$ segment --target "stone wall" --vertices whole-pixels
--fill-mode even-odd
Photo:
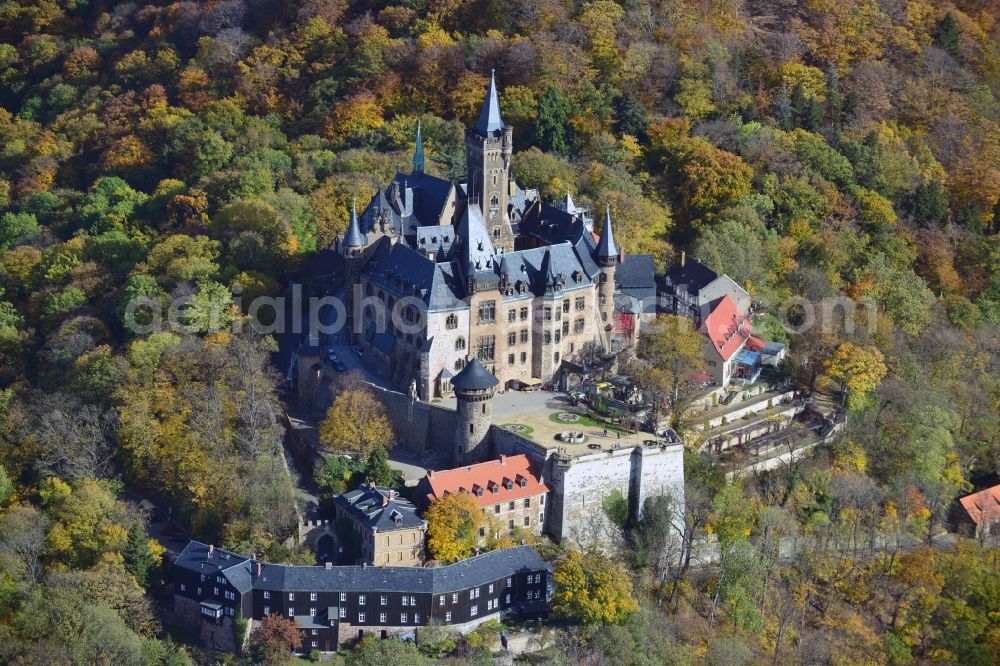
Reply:
[[[452,409],[424,402],[411,400],[409,396],[399,392],[372,386],[372,390],[384,405],[399,444],[415,451],[440,452],[447,456],[444,460],[450,460],[454,439],[454,433],[458,425],[457,413]]]

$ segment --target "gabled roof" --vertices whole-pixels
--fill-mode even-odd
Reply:
[[[707,336],[715,349],[724,361],[728,361],[735,353],[741,349],[750,336],[751,325],[748,317],[738,312],[735,302],[727,295],[722,298],[717,306],[711,311],[702,324],[702,330]]]
[[[452,382],[453,388],[457,390],[486,390],[496,386],[500,383],[495,376],[488,371],[477,358],[473,358],[458,374],[453,377]]]
[[[959,500],[963,508],[976,525],[988,524],[993,522],[1000,521],[1000,484],[963,497]]]
[[[500,108],[495,80],[495,74],[491,72],[491,77],[490,82],[481,110],[479,117],[473,128],[473,130],[482,136],[487,136],[496,131],[503,129],[504,123],[500,115]]]
[[[426,524],[417,514],[415,506],[392,489],[377,487],[370,485],[363,485],[358,488],[338,496],[334,500],[336,504],[344,509],[359,523],[380,532],[419,527]]]
[[[384,237],[379,240],[370,260],[363,270],[364,274],[371,280],[397,296],[415,296],[423,301],[429,311],[437,311],[455,309],[463,305],[459,295],[461,287],[453,272],[452,265],[448,263],[437,263],[402,243],[391,243]]]
[[[548,486],[538,480],[532,470],[529,458],[524,454],[512,456],[500,456],[499,459],[453,469],[437,471],[429,470],[421,483],[421,488],[425,491],[428,503],[442,498],[444,494],[466,492],[474,495],[481,506],[485,507],[499,502],[512,501],[548,492]],[[482,495],[478,496],[477,489],[482,489]],[[523,478],[525,485],[519,483]]]
[[[250,560],[246,557],[233,552],[211,546],[194,541],[190,541],[175,560],[175,565],[211,577],[221,573],[239,592],[244,593],[250,590],[252,586],[250,575]]]
[[[465,208],[457,228],[458,235],[462,239],[461,256],[466,276],[472,275],[481,271],[493,271],[494,249],[480,207],[474,204],[468,204]]]
[[[615,272],[615,279],[618,286],[623,289],[656,289],[656,283],[653,255],[625,255],[624,259],[618,266]]]
[[[699,293],[701,289],[716,279],[718,275],[715,271],[696,259],[685,258],[683,265],[679,264],[670,268],[666,274],[667,282],[676,287],[683,286],[688,293],[693,294]]]

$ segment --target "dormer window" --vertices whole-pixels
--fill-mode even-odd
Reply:
[[[513,484],[510,480],[506,480],[508,481],[505,481],[504,485],[507,490],[512,490],[513,488]]]

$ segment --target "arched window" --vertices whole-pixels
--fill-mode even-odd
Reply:
[[[464,350],[466,347],[466,345],[464,337],[458,337],[455,342],[455,350],[458,351]]]
[[[501,230],[499,227],[495,227],[493,231],[493,236],[495,239],[499,239],[501,235]]]
[[[461,371],[464,366],[464,360],[462,359],[457,359],[454,365],[454,369],[456,372]]]
[[[458,324],[457,317],[455,314],[450,314],[446,319],[446,329],[450,329],[449,330],[457,328]]]

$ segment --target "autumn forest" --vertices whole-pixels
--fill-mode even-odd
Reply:
[[[996,664],[1000,658],[1000,546],[948,533],[954,498],[1000,481],[1000,4],[993,0],[254,0],[174,1],[25,0],[0,3],[0,664],[158,664],[217,663],[165,630],[156,602],[165,585],[159,545],[146,537],[134,493],[155,493],[196,538],[278,561],[302,557],[282,545],[294,528],[295,480],[285,471],[274,338],[215,327],[245,316],[235,298],[283,293],[291,274],[345,230],[353,197],[366,204],[380,184],[409,169],[417,123],[422,125],[428,172],[458,180],[465,174],[464,129],[476,116],[493,69],[505,120],[514,126],[513,178],[549,200],[564,197],[615,215],[615,235],[627,252],[652,254],[659,272],[686,253],[739,282],[763,308],[754,326],[789,349],[787,365],[798,386],[843,397],[847,421],[843,436],[793,465],[729,480],[713,459],[689,452],[684,515],[653,507],[638,524],[624,524],[612,552],[563,554],[553,644],[538,658],[551,664]],[[680,521],[688,534],[713,535],[724,554],[718,566],[662,567],[665,526]],[[183,326],[140,335],[124,326],[127,303],[139,295],[163,304],[187,295]],[[839,316],[802,328],[802,304],[838,298],[872,307],[871,325],[850,326]],[[439,663],[482,663],[482,651],[459,651]],[[360,665],[387,659],[360,652],[348,657]]]

